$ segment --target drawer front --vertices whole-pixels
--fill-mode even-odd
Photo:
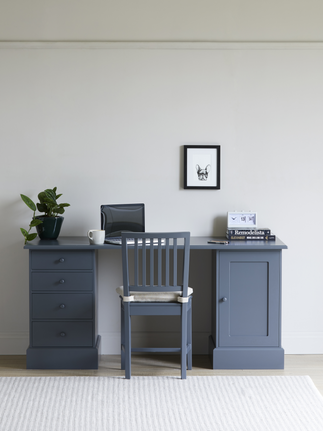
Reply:
[[[55,270],[93,270],[93,252],[85,250],[86,251],[32,251],[30,259],[31,259],[31,270],[37,269],[46,270],[44,269]]]
[[[46,291],[50,290],[61,291],[73,291],[77,290],[86,291],[93,291],[94,287],[94,277],[92,272],[86,273],[58,272],[31,272],[31,290],[42,290]]]
[[[32,318],[37,319],[92,319],[93,315],[93,294],[76,294],[56,293],[52,294],[40,293],[32,294]]]
[[[92,332],[93,327],[91,322],[69,322],[64,321],[60,322],[32,322],[33,332],[33,347],[90,347],[93,345]]]

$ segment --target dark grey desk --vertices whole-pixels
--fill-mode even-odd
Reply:
[[[284,367],[284,351],[281,346],[281,277],[282,265],[281,260],[282,250],[288,247],[278,239],[274,241],[236,241],[226,245],[207,244],[210,237],[191,237],[191,250],[211,250],[213,254],[213,275],[214,285],[212,301],[212,325],[209,343],[209,349],[214,369],[280,369]],[[34,240],[23,247],[29,250],[30,272],[30,342],[27,352],[27,369],[98,369],[100,337],[97,331],[97,287],[96,279],[97,265],[96,250],[121,249],[118,245],[89,245],[87,237],[61,237],[55,241]]]

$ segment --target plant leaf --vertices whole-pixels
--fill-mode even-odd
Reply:
[[[68,207],[71,205],[67,203],[63,203],[58,205],[61,207]]]
[[[63,214],[65,212],[64,208],[58,208],[54,211],[59,214]]]
[[[29,234],[27,237],[27,241],[31,241],[37,237],[37,233],[31,233],[33,234]]]
[[[44,204],[37,203],[37,208],[39,212],[46,212],[46,208]]]
[[[21,231],[24,236],[27,237],[28,235],[28,233],[25,229],[21,228],[20,229]]]
[[[57,195],[56,196],[56,200],[63,195],[61,194]]]
[[[55,192],[51,189],[46,189],[44,192],[47,198],[56,203],[56,196]]]
[[[38,198],[41,203],[43,202],[43,201],[46,197],[46,196],[45,192],[41,192],[38,194]]]
[[[30,227],[34,227],[43,223],[41,220],[37,219],[33,219],[30,223]]]
[[[36,206],[34,202],[29,198],[26,196],[22,194],[20,194],[21,198],[24,202],[32,211],[36,211]]]

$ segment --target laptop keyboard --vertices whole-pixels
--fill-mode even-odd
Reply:
[[[112,238],[107,238],[105,241],[106,244],[121,245],[122,245],[122,238],[114,238],[110,237]],[[127,241],[128,244],[134,244],[135,242],[134,238],[128,238]],[[158,239],[154,239],[153,242],[153,244],[158,244]],[[147,239],[145,244],[149,244],[151,240]],[[161,244],[165,244],[165,240],[163,239],[162,238]],[[138,244],[142,244],[142,240],[138,240]]]

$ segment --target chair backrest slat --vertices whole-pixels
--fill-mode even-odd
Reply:
[[[150,287],[153,287],[154,285],[154,248],[150,245],[149,244],[150,258]]]
[[[181,291],[183,296],[187,297],[189,263],[190,241],[190,232],[171,232],[169,233],[122,233],[123,282],[124,286],[124,295],[129,296],[131,291],[155,292],[172,291]]]
[[[145,285],[146,285],[146,259],[142,259],[142,273],[141,271],[142,279],[142,284]],[[147,244],[143,243],[142,248],[142,255],[145,255],[146,253],[146,245]]]
[[[166,242],[165,259],[165,286],[168,287],[169,287],[170,283],[170,270],[169,259],[170,253],[169,238],[166,238]]]
[[[158,242],[158,262],[157,266],[158,270],[158,279],[157,283],[159,286],[162,285],[162,251],[161,244],[161,240],[159,237]]]
[[[136,239],[135,244],[134,262],[134,276],[135,278],[134,283],[138,285],[139,284],[139,280],[138,278],[139,274],[139,270],[138,247],[138,239]]]
[[[177,284],[177,239],[174,239],[173,248],[173,285]]]

